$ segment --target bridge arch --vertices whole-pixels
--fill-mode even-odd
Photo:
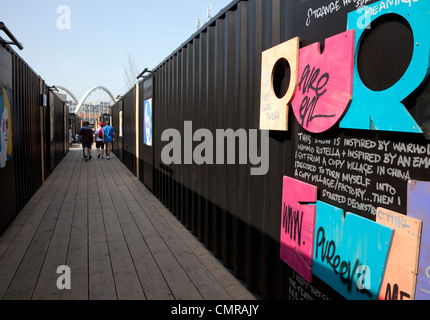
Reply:
[[[79,102],[79,101],[70,90],[65,87],[61,86],[56,86],[57,89],[60,89],[68,93],[77,105]]]
[[[78,114],[81,108],[85,101],[91,93],[99,89],[100,89],[106,92],[110,97],[113,103],[117,102],[116,101],[116,100],[111,92],[106,88],[102,86],[98,86],[91,88],[82,98],[76,108],[74,113],[77,114]]]

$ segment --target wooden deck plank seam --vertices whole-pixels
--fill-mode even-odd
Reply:
[[[119,161],[120,160],[116,159],[118,162],[114,165],[115,160],[111,162],[109,163],[110,167],[109,171],[113,171],[117,171],[119,177],[123,180],[123,176],[128,174],[127,173],[128,169],[127,168],[122,166],[118,166]],[[164,244],[168,249],[170,247],[169,246],[165,241],[159,231],[157,227],[151,219],[150,219],[148,214],[143,206],[137,201],[140,205],[142,214],[145,214],[147,220],[151,223],[152,227],[155,231],[160,239]],[[188,279],[193,283],[190,278],[188,274],[184,269],[182,265],[177,259],[175,255],[171,252],[173,257],[178,265],[184,272]],[[174,291],[169,284],[168,278],[167,280],[163,272],[162,273],[174,296]],[[125,185],[128,189],[128,185],[124,179],[122,185]],[[153,254],[152,250],[151,249],[151,253],[158,265],[158,263],[156,258]],[[119,168],[122,168],[121,172],[118,172],[119,171],[115,170]],[[159,265],[158,268],[162,271],[162,269]],[[139,200],[134,196],[133,196],[135,200]],[[133,216],[135,223],[137,223],[134,217]],[[145,238],[144,236],[141,231],[143,238]],[[148,247],[151,247],[148,245],[147,243]],[[130,188],[129,191],[131,192]]]
[[[112,205],[115,209],[114,211],[116,219],[118,222],[120,230],[121,228],[121,233],[120,235],[121,239],[127,248],[127,251],[130,258],[133,263],[133,269],[135,274],[139,280],[140,287],[144,296],[145,298],[146,296],[143,289],[143,288],[141,284],[141,280],[139,276],[137,268],[134,262],[133,255],[130,248],[129,243],[127,239],[126,233],[121,222],[121,218],[118,214],[118,209],[120,209],[116,206],[116,202],[112,199],[114,199],[112,191],[115,188],[117,188],[117,184],[113,183],[107,189],[109,193],[110,197],[110,201]],[[110,170],[103,170],[102,172],[107,186],[109,180],[113,180],[114,183],[114,179],[112,176],[112,171]]]
[[[132,212],[131,208],[130,208],[128,203],[124,198],[124,203],[128,208],[130,213],[130,217],[132,218],[137,230],[139,230],[142,240],[146,247],[147,247],[152,259],[153,259],[156,264],[158,270],[162,276],[171,293],[174,298],[174,293],[170,285],[158,263],[156,258],[153,253],[150,246],[145,238],[145,236],[139,228],[139,224],[136,220],[135,216]],[[120,163],[118,159],[116,158],[112,158],[113,161],[110,161],[107,165],[109,168],[109,172],[113,172],[114,168],[118,168],[118,163]],[[144,214],[146,219],[151,222],[152,226],[155,231],[158,231],[156,227],[149,219],[146,213],[143,209],[138,202],[135,202],[139,204],[140,210],[139,210],[141,214]],[[129,249],[130,254],[134,263],[135,263],[135,258],[131,251],[129,246],[129,242],[126,237],[126,242]],[[140,280],[141,284],[143,284],[141,277],[137,271],[137,267],[135,266],[138,276]],[[115,159],[118,161],[114,166]],[[121,184],[126,185],[125,181]],[[123,192],[122,194],[123,198],[124,196]],[[119,175],[120,179],[122,177]],[[123,229],[124,234],[126,234],[124,231]],[[142,285],[142,289],[144,289],[143,287]]]
[[[75,221],[77,218],[76,214],[78,202],[77,202],[79,195],[80,188],[79,187],[79,182],[81,181],[83,173],[83,168],[84,168],[82,160],[80,161],[78,159],[82,157],[74,156],[76,164],[75,168],[78,167],[79,169],[79,178],[77,178],[78,182],[76,188],[76,192],[74,193],[75,199],[73,208],[73,212],[71,221],[69,233],[68,246],[66,252],[66,256],[65,265],[68,266],[70,265],[70,251],[72,243],[73,232],[73,228]],[[69,291],[60,290],[60,300],[62,300],[65,294],[66,296]],[[87,260],[89,259],[89,250],[88,248],[89,244],[87,240]],[[87,274],[89,278],[89,268],[88,263],[86,267],[87,269]],[[87,298],[89,295],[89,284],[87,287]],[[88,240],[88,228],[87,230],[87,238]],[[88,223],[88,214],[87,216],[87,225]]]
[[[63,215],[69,215],[69,210],[65,209],[70,198],[76,198],[77,188],[73,182],[75,180],[79,181],[80,176],[76,176],[77,170],[80,174],[81,169],[81,165],[75,161],[75,157],[71,157],[70,162],[62,164],[71,172],[70,176],[64,176],[62,180],[63,182],[68,181],[68,186],[58,216],[57,221],[54,227],[49,246],[46,252],[44,260],[41,267],[37,283],[35,285],[31,299],[39,299],[42,297],[46,298],[48,296],[61,297],[61,291],[55,290],[54,286],[55,282],[49,283],[48,285],[46,278],[51,280],[53,276],[55,280],[56,268],[61,265],[67,265],[67,252],[69,248],[72,224],[74,216],[74,210],[70,210],[71,214],[69,223],[65,226],[67,230],[61,230],[60,228],[67,220],[63,221]],[[62,251],[58,252],[58,246],[62,237],[67,238],[66,243],[63,244],[67,247]],[[50,261],[52,254],[54,258],[58,258],[59,255],[63,255],[60,260],[56,260],[56,265],[53,265],[54,261]],[[65,177],[69,177],[66,181]]]
[[[106,182],[105,184],[104,169],[103,171],[101,167],[100,168],[102,175],[98,174],[96,169],[96,176],[95,176],[97,183],[97,190],[100,207],[102,213],[101,216],[102,221],[103,219],[103,224],[104,236],[106,243],[109,256],[110,265],[110,269],[113,279],[115,279],[114,274],[112,256],[107,234],[108,234],[108,230],[106,226],[106,221],[105,216],[103,210],[103,204],[101,190],[98,186],[100,185],[101,179],[102,179],[104,183],[103,183],[105,186]],[[115,281],[113,281],[113,285],[115,289],[115,294],[118,299],[118,290]],[[88,275],[91,276],[89,271]],[[90,253],[90,251],[87,252]]]
[[[161,240],[163,241],[167,248],[169,248],[169,246],[164,239],[160,233],[157,227],[154,223],[150,218],[147,212],[145,209],[139,202],[135,195],[132,197],[136,200],[139,205],[141,209],[142,214],[145,214],[147,220],[151,223],[153,228],[157,233]],[[122,167],[115,166],[111,163],[111,170],[117,170],[117,171]],[[173,253],[173,255],[180,266],[187,276],[189,278],[188,274],[187,274],[186,270],[183,269],[182,266],[176,258],[176,257]],[[153,258],[157,263],[157,261],[153,254],[151,250],[150,249]],[[127,170],[122,170],[122,173],[126,173],[127,175]],[[164,274],[158,265],[159,270],[162,272],[164,278]],[[124,180],[124,185],[128,186],[126,182]],[[134,215],[133,218],[136,224],[137,224]],[[165,277],[166,282],[169,286],[169,283]],[[144,235],[142,235],[145,242],[148,245],[145,240]],[[133,194],[132,190],[128,190]]]
[[[124,181],[125,186],[127,186],[132,194],[136,197],[136,191],[130,189],[130,184],[135,186],[135,182],[141,184],[139,180],[129,172],[121,167],[117,167],[116,166],[117,170],[122,170],[120,175]],[[182,242],[183,244],[189,251],[192,254],[200,261],[199,258],[189,246],[183,237],[180,232],[183,227],[182,223],[181,225],[178,220],[178,224],[174,225],[172,229]],[[203,297],[204,294],[199,290],[200,286],[196,283],[196,279],[190,276],[190,272],[193,270],[187,270],[183,267],[184,263],[179,260],[175,254],[175,257],[190,279],[195,285]],[[156,208],[160,218],[164,220],[167,225],[171,226],[171,223],[165,219],[165,218],[158,209],[158,205],[153,207]],[[209,270],[204,266],[204,271],[208,273],[213,279],[213,276]],[[147,200],[152,202],[156,200],[154,199],[150,200],[147,195],[142,193]],[[172,249],[170,244],[165,241],[166,245]],[[130,180],[126,182],[124,179]],[[169,216],[173,215],[169,212]],[[162,236],[164,240],[164,235],[159,235]]]
[[[78,262],[85,265],[86,269],[81,276],[86,277],[86,298],[93,299],[91,263],[98,257],[90,254],[99,246],[97,242],[101,237],[107,248],[109,264],[106,268],[111,272],[116,299],[127,298],[148,299],[147,284],[144,272],[149,265],[139,266],[146,257],[139,253],[139,249],[145,249],[150,255],[148,263],[153,265],[169,292],[167,298],[181,299],[184,295],[177,288],[178,283],[172,282],[171,266],[159,265],[171,259],[196,291],[195,299],[207,299],[223,292],[231,299],[241,298],[252,299],[253,297],[232,274],[227,275],[221,271],[222,265],[183,225],[144,185],[117,157],[113,156],[110,161],[97,161],[96,157],[88,163],[83,162],[80,148],[71,152],[58,166],[33,198],[29,206],[25,208],[10,231],[0,239],[0,269],[2,264],[2,259],[11,254],[16,261],[13,275],[0,276],[0,288],[2,279],[9,282],[6,290],[0,293],[0,298],[4,299],[9,294],[12,299],[14,293],[9,291],[19,272],[31,272],[35,282],[30,298],[35,299],[39,296],[47,277],[45,273],[54,267],[46,265],[63,253],[51,252],[57,246],[66,244],[64,264],[72,263],[73,254],[80,256],[81,252],[73,251],[72,240],[84,230],[76,230],[78,222],[85,220],[86,248],[86,260]],[[36,271],[22,264],[42,249],[43,257],[38,257]],[[70,206],[74,197],[73,209],[67,221],[60,220]],[[93,235],[90,231],[101,230],[101,226],[93,226],[98,221],[103,221],[103,233]],[[69,293],[59,291],[60,300],[71,298]],[[63,231],[68,239],[61,244],[54,243],[57,238],[64,236]],[[34,247],[33,241],[40,238],[43,247]],[[95,208],[101,208],[101,215],[90,216]],[[19,292],[21,278],[17,278],[17,295],[24,294]],[[129,292],[129,288],[123,288],[128,283],[137,291]],[[111,185],[107,194],[100,186]],[[154,245],[153,235],[163,243]],[[120,252],[120,256],[116,256],[115,249],[126,249]],[[37,205],[42,212],[31,212]],[[49,240],[43,232],[43,228],[47,228]],[[143,230],[141,223],[150,223]],[[160,248],[166,248],[169,252],[160,252]],[[30,228],[23,240],[23,232]],[[18,250],[11,251],[18,242]],[[173,233],[162,232],[165,228]],[[139,234],[128,234],[134,230]],[[85,208],[84,212],[80,212],[80,208]],[[52,231],[49,224],[53,224]],[[144,234],[149,230],[151,234]]]
[[[214,271],[216,272],[218,268],[225,268],[223,264],[209,252],[199,240],[188,230],[184,228],[180,228],[174,227],[176,231],[184,234],[189,239],[200,246],[201,250],[203,250],[201,254],[196,254],[195,250],[191,245],[190,249],[215,276]],[[239,295],[242,299],[244,294],[250,299],[254,300],[255,298],[239,281],[230,271],[226,280],[225,281],[230,281],[230,285],[224,282],[224,284],[227,289],[232,288],[238,288],[242,293],[237,293],[229,292],[234,300]],[[178,225],[183,226],[183,224],[164,206],[160,203],[158,199],[153,198],[151,199],[153,206],[153,208],[159,212],[160,216],[164,217],[170,224],[173,220],[175,226]],[[212,267],[217,265],[217,269],[213,270],[208,267]],[[137,185],[142,188],[146,188],[143,184]],[[206,256],[210,259],[202,259],[202,257],[206,257]],[[225,272],[221,274],[225,276]],[[208,266],[208,261],[210,262]]]
[[[40,266],[39,272],[36,283],[34,287],[31,296],[31,300],[35,294],[41,276],[44,269],[45,263],[47,259],[50,252],[51,245],[57,245],[53,240],[56,235],[56,231],[58,226],[58,224],[62,222],[60,218],[61,217],[62,209],[67,198],[68,192],[71,186],[71,177],[73,177],[73,173],[76,166],[76,164],[69,159],[64,158],[57,167],[60,166],[64,167],[65,173],[60,180],[63,184],[67,180],[67,187],[65,191],[65,195],[61,204],[56,220],[55,224],[53,227],[51,235],[47,249],[45,252],[43,259]],[[70,164],[74,164],[73,169],[70,168]],[[70,244],[70,238],[67,242],[67,246]],[[41,223],[44,222],[42,218]],[[59,188],[56,189],[59,191]],[[64,263],[65,265],[65,260]]]
[[[15,240],[15,238],[20,234],[21,230],[26,224],[27,220],[31,217],[32,208],[37,206],[44,199],[45,195],[43,192],[44,189],[49,189],[51,185],[56,181],[53,173],[53,176],[48,178],[38,191],[42,191],[42,192],[38,192],[30,199],[28,203],[14,220],[10,228],[7,229],[2,236],[0,242],[0,247],[4,247],[0,251],[0,259],[1,259],[10,246]]]
[[[14,250],[10,255],[17,257],[15,258],[19,260],[13,273],[13,275],[9,275],[9,283],[6,289],[3,284],[4,292],[0,292],[1,299],[4,299],[10,288],[30,248],[30,244],[32,243],[41,227],[42,223],[44,219],[48,213],[51,207],[52,201],[55,197],[60,191],[58,188],[55,188],[55,192],[49,193],[44,193],[40,200],[50,201],[45,205],[43,202],[42,212],[38,215],[29,215],[29,218],[36,220],[34,226],[28,223],[24,224],[15,238],[11,245],[16,242],[18,237],[22,234],[24,229],[33,228],[30,233],[26,233],[23,235],[29,239],[23,243],[24,249],[23,251],[18,251]],[[46,184],[45,189],[50,188],[52,185],[55,186],[59,185],[62,177],[66,175],[68,171],[66,166],[61,166],[61,162],[59,165],[59,170],[54,170],[53,174],[50,177],[50,184]],[[3,255],[2,259],[6,258]],[[63,160],[63,161],[67,162],[67,160]],[[43,193],[44,189],[41,190]]]

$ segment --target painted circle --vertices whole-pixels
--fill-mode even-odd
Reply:
[[[275,94],[277,98],[282,99],[286,94],[288,90],[290,82],[291,72],[289,62],[284,58],[280,58],[276,63],[273,69],[272,76],[272,87]]]
[[[414,49],[414,38],[412,28],[405,18],[397,14],[386,14],[373,21],[369,27],[363,33],[358,50],[357,63],[358,72],[364,85],[371,90],[376,91],[384,91],[396,84],[403,76],[411,63]]]

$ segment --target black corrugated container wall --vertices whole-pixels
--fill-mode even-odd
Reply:
[[[53,122],[53,127],[51,133],[51,127],[49,133],[50,139],[49,141],[50,147],[51,169],[50,174],[61,161],[66,153],[65,144],[64,140],[68,133],[68,120],[65,124],[65,120],[68,114],[64,107],[64,103],[58,96],[51,92],[49,95],[49,104],[50,108],[48,109],[49,117],[50,122],[48,124],[50,127],[51,123],[51,118]]]
[[[139,154],[139,178],[151,192],[154,190],[154,150],[152,146],[148,146],[142,143],[144,140],[143,136],[144,134],[144,104],[145,100],[153,99],[153,78],[151,77],[144,81],[139,84],[139,139],[140,143]],[[154,119],[154,110],[152,110],[152,115],[153,121]],[[154,121],[153,122],[153,128],[154,126]]]
[[[345,2],[342,10],[306,26],[306,18],[309,8],[318,8],[319,0],[290,1],[284,0],[243,0],[233,2],[153,70],[152,78],[139,84],[140,110],[141,114],[144,97],[142,93],[150,80],[153,90],[153,148],[143,147],[143,138],[140,134],[140,180],[145,180],[147,170],[151,165],[142,171],[142,158],[153,157],[153,192],[172,213],[221,260],[237,277],[245,282],[250,290],[264,299],[288,299],[290,284],[295,278],[294,271],[279,258],[283,176],[294,176],[294,155],[298,142],[298,133],[304,132],[290,111],[288,132],[269,131],[269,172],[262,176],[251,176],[250,165],[236,165],[184,164],[185,157],[190,155],[200,142],[193,140],[192,134],[199,129],[208,129],[216,139],[216,129],[243,129],[247,131],[259,128],[260,112],[261,52],[299,35],[301,48],[317,41],[324,43],[326,38],[345,31],[348,12],[355,10],[355,3]],[[182,163],[165,166],[161,158],[162,150],[169,142],[161,141],[162,133],[168,129],[178,130],[182,139]],[[344,299],[325,283],[314,276],[311,291],[315,288],[329,298]],[[391,133],[380,133],[388,141],[410,141],[410,135],[399,135]],[[348,130],[347,136],[367,138],[367,132],[356,130]],[[416,101],[408,98],[406,105],[411,114],[416,116]],[[412,98],[429,91],[428,79]],[[333,128],[327,136],[346,134],[339,128]],[[112,108],[116,123],[121,101]],[[186,139],[190,139],[193,146],[192,150],[184,150]],[[421,137],[416,142],[427,146],[429,142]],[[192,126],[191,136],[187,136],[185,125]],[[125,126],[133,125],[134,120],[125,118]],[[428,172],[413,173],[418,177],[428,176]],[[363,61],[371,61],[373,56],[369,53]],[[260,156],[262,147],[259,136],[258,152]],[[119,144],[116,153],[122,153]],[[139,126],[143,125],[141,115]],[[380,139],[376,134],[372,139]],[[421,105],[422,110],[429,106]]]
[[[282,194],[282,175],[291,168],[284,158],[291,150],[291,132],[270,132],[270,172],[264,176],[250,176],[250,165],[208,165],[184,164],[184,157],[187,150],[182,150],[182,163],[165,166],[161,158],[162,150],[169,143],[160,141],[165,129],[177,129],[183,139],[188,139],[184,132],[185,122],[192,125],[192,133],[199,129],[209,129],[216,138],[216,129],[244,129],[248,132],[259,127],[259,117],[261,74],[261,52],[293,37],[293,19],[284,19],[293,15],[293,2],[277,0],[251,0],[247,1],[234,1],[210,23],[153,70],[152,78],[139,83],[140,128],[143,128],[143,100],[153,97],[153,147],[144,146],[142,132],[139,139],[140,161],[140,180],[144,182],[149,173],[153,173],[153,192],[173,214],[209,248],[240,279],[246,282],[249,289],[264,299],[288,299],[288,281],[291,271],[279,258],[279,213]],[[132,89],[125,97],[113,106],[112,111],[114,129],[119,127],[119,110],[127,111],[136,92]],[[114,145],[115,154],[125,163],[125,136]],[[124,128],[133,127],[135,121],[131,114],[123,116]],[[153,88],[153,96],[145,91],[145,86]],[[257,154],[261,154],[261,143],[259,142]],[[152,158],[154,162],[150,164],[146,159]],[[194,148],[200,142],[192,142]]]
[[[282,190],[278,177],[282,172],[283,160],[276,150],[283,147],[286,134],[272,134],[270,141],[273,152],[270,164],[271,171],[266,177],[250,176],[250,165],[172,165],[164,171],[160,156],[165,143],[160,143],[163,130],[169,128],[177,129],[185,140],[184,121],[191,121],[193,132],[205,127],[215,135],[216,129],[258,129],[259,111],[259,96],[261,51],[268,48],[289,36],[287,26],[281,23],[281,14],[287,14],[290,6],[286,1],[257,1],[235,2],[227,11],[155,69],[154,104],[157,124],[154,137],[155,145],[156,194],[166,206],[240,278],[246,281],[250,289],[269,299],[280,295],[279,282],[271,279],[278,279],[282,266],[277,259],[276,244],[279,232],[278,223],[270,213],[278,209],[282,194],[273,190]],[[272,275],[267,278],[261,274]]]
[[[49,90],[42,80],[14,50],[7,46],[2,48],[10,52],[12,69],[12,96],[11,107],[13,146],[13,158],[7,165],[14,168],[10,176],[0,175],[0,184],[9,186],[10,194],[6,196],[2,195],[10,205],[5,205],[1,213],[0,226],[0,233],[3,232],[29,201],[52,171],[51,164],[51,152],[53,152],[53,168],[64,158],[68,150],[65,143],[68,120],[68,114],[61,99],[56,96],[52,98],[55,112],[54,129],[56,137],[51,145],[49,138],[50,128],[49,100],[46,107],[42,109],[42,93],[49,97]],[[44,164],[42,166],[42,132],[44,136]],[[12,206],[10,202],[15,202]]]
[[[111,126],[114,128],[116,135],[115,141],[113,143],[113,152],[122,162],[123,160],[123,137],[120,136],[120,132],[119,123],[120,125],[119,116],[120,112],[122,112],[123,108],[123,100],[121,99],[114,104],[111,110],[112,110],[112,121]]]
[[[184,134],[185,121],[190,121],[193,133],[201,128],[209,129],[215,138],[216,129],[257,129],[259,124],[259,117],[261,52],[291,37],[290,25],[280,17],[291,16],[291,2],[277,0],[271,1],[253,0],[249,1],[235,1],[214,21],[182,46],[155,69],[150,80],[153,87],[153,119],[154,147],[143,146],[143,136],[140,134],[140,165],[149,152],[153,152],[154,193],[180,221],[214,252],[235,275],[246,282],[249,289],[266,299],[287,297],[284,281],[288,281],[285,275],[287,269],[279,259],[279,205],[281,201],[282,179],[284,161],[278,150],[289,150],[289,133],[270,133],[270,172],[265,176],[250,176],[250,165],[212,165],[180,164],[164,165],[161,158],[162,149],[168,144],[160,139],[165,129],[177,129],[183,139],[188,139]],[[125,114],[130,103],[128,96],[135,96],[132,90],[112,108],[114,128],[118,128],[120,107],[123,102]],[[143,113],[143,100],[149,98],[143,91],[149,80],[140,82],[139,95],[140,113]],[[126,136],[115,145],[115,154],[121,158],[125,143]],[[125,128],[135,125],[131,115],[123,116]],[[149,167],[140,166],[140,176],[143,181]],[[141,129],[143,119],[140,115]],[[193,141],[193,147],[199,144]]]
[[[193,150],[182,150],[182,164],[162,165],[161,153],[167,143],[160,140],[165,129],[177,129],[183,139],[187,139],[184,128],[186,120],[192,122],[192,133],[199,129],[209,129],[215,139],[217,129],[245,129],[249,136],[250,130],[259,129],[261,72],[261,53],[266,50],[295,36],[293,17],[298,5],[295,1],[271,0],[250,0],[246,1],[234,1],[211,21],[153,70],[155,123],[154,150],[155,194],[188,229],[194,233],[237,277],[245,282],[250,290],[264,299],[288,299],[288,280],[292,275],[292,270],[279,259],[280,205],[282,201],[282,176],[291,172],[291,163],[289,159],[292,153],[291,132],[270,132],[269,144],[270,152],[269,172],[263,176],[251,176],[250,165],[239,165],[237,155],[235,165],[208,165],[184,164],[185,153],[189,155],[200,142],[192,142]],[[324,284],[316,280],[316,285],[335,298],[339,296]],[[260,134],[258,140],[258,154],[261,154]],[[236,156],[239,147],[236,143]]]
[[[46,180],[52,171],[51,162],[52,162],[51,155],[51,145],[50,130],[51,132],[50,123],[50,110],[49,103],[48,98],[49,100],[50,91],[45,83],[43,83],[42,92],[46,97],[46,106],[43,107],[43,115],[42,124],[43,128],[40,130],[43,130],[43,135],[44,169],[44,177]]]
[[[136,176],[136,136],[135,132],[136,124],[136,103],[135,90],[133,87],[123,98],[123,158],[124,163],[129,170]]]
[[[6,151],[2,150],[2,160],[0,171],[0,201],[1,205],[0,218],[0,233],[2,233],[9,223],[15,218],[17,210],[15,171],[16,162],[12,155],[12,160]],[[0,45],[0,66],[1,70],[0,77],[0,96],[4,105],[0,113],[0,143],[3,144],[7,140],[3,136],[3,115],[5,110],[4,107],[7,107],[6,96],[8,100],[10,109],[8,113],[8,116],[14,112],[13,108],[14,102],[13,90],[16,88],[16,78],[13,77],[14,70],[13,66],[14,66],[12,55],[9,49]],[[12,134],[12,138],[9,134],[9,128],[13,128],[15,124],[11,119],[8,119],[8,149],[13,138],[13,131]]]
[[[17,213],[23,208],[42,184],[41,140],[40,115],[40,106],[41,102],[40,89],[40,78],[14,51],[12,54],[13,68],[13,104],[12,108],[13,128],[13,149],[15,165],[15,174],[17,201]]]

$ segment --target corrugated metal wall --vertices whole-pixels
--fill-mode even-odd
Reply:
[[[279,205],[281,201],[283,158],[279,151],[289,149],[288,133],[271,133],[270,146],[270,172],[265,176],[250,176],[250,165],[171,165],[165,170],[160,170],[162,150],[166,143],[161,143],[161,133],[167,128],[176,128],[184,138],[184,121],[192,121],[194,131],[205,127],[215,135],[216,129],[258,129],[259,122],[261,51],[292,37],[293,33],[285,18],[291,16],[292,4],[288,1],[236,1],[212,23],[156,68],[154,72],[154,108],[157,112],[154,139],[157,143],[154,148],[156,177],[155,193],[180,220],[223,261],[225,265],[233,270],[237,277],[245,281],[250,289],[267,299],[288,297],[281,280],[285,268],[279,261]]]
[[[291,23],[282,17],[291,16],[292,4],[287,1],[257,1],[234,1],[209,25],[195,35],[155,69],[151,78],[141,82],[139,88],[140,97],[139,108],[142,115],[144,100],[152,97],[150,93],[142,94],[149,81],[153,90],[154,118],[154,147],[143,146],[141,134],[139,163],[141,180],[153,174],[153,192],[171,211],[241,279],[245,281],[250,289],[265,298],[285,298],[288,294],[279,280],[284,278],[285,267],[279,260],[279,204],[281,200],[283,158],[279,156],[279,150],[288,150],[288,133],[271,133],[270,145],[271,157],[269,174],[265,176],[250,176],[250,165],[164,165],[161,159],[161,151],[167,143],[161,143],[162,132],[168,128],[175,128],[184,135],[184,121],[192,121],[194,131],[205,127],[215,134],[216,129],[256,129],[259,123],[259,99],[261,52],[292,36]],[[119,133],[119,111],[123,109],[124,135],[114,146],[115,154],[134,172],[132,145],[135,141],[131,137],[126,148],[128,129],[135,125],[134,94],[132,89],[112,109],[113,125]],[[153,160],[152,173],[150,168],[151,156]],[[138,126],[143,127],[142,116]]]
[[[139,139],[139,179],[147,186],[149,190],[154,191],[154,148],[146,145],[141,142],[144,141],[144,104],[146,100],[153,99],[153,78],[151,77],[145,81],[140,82],[138,87],[139,93],[138,107],[139,113],[139,121],[138,125]],[[154,110],[152,110],[152,116],[154,120]]]
[[[270,131],[269,142],[270,157],[269,172],[262,176],[251,176],[250,165],[216,165],[174,164],[166,166],[161,159],[162,150],[170,142],[162,142],[162,133],[167,129],[176,129],[184,140],[188,138],[184,127],[186,121],[192,121],[192,133],[199,129],[209,129],[215,138],[216,129],[259,129],[260,109],[261,61],[262,52],[296,36],[300,36],[300,48],[345,31],[348,12],[356,10],[356,2],[344,2],[338,10],[320,20],[315,19],[308,25],[306,21],[310,8],[315,9],[322,5],[319,0],[290,1],[286,0],[250,0],[233,2],[154,69],[151,77],[139,84],[140,129],[143,125],[142,120],[143,100],[142,93],[146,87],[152,87],[154,142],[153,147],[143,146],[141,134],[138,142],[140,147],[139,164],[140,179],[144,181],[152,161],[153,192],[173,214],[255,293],[264,299],[288,299],[299,295],[293,285],[298,281],[295,272],[279,259],[283,176],[295,177],[295,153],[298,149],[298,135],[307,133],[299,124],[291,111],[288,132]],[[391,133],[380,133],[336,128],[327,133],[327,139],[350,137],[361,139],[385,140],[406,142],[411,141],[427,146],[429,142],[421,137]],[[344,298],[315,276],[311,285],[301,287],[309,297],[339,299]],[[397,183],[402,206],[393,208],[405,213],[406,189],[402,181],[385,176],[393,186]],[[376,46],[395,40],[398,32],[392,33],[393,24],[389,26],[389,35],[377,41]],[[416,100],[408,99],[406,106],[412,115],[416,116]],[[430,86],[428,80],[413,96],[424,96]],[[123,102],[119,102],[113,107],[114,127],[118,128],[118,107]],[[413,173],[413,177],[430,179],[427,171],[420,169]],[[364,65],[373,58],[373,50],[369,50],[362,59]],[[133,110],[132,99],[124,98],[124,109]],[[124,127],[136,125],[131,114],[125,119]],[[395,61],[391,61],[392,67],[386,76],[390,78],[397,68]],[[182,160],[191,151],[182,149]],[[122,153],[120,142],[116,147],[117,155]],[[193,141],[191,152],[201,143]],[[357,213],[371,219],[367,214],[357,209]],[[330,203],[330,199],[326,199],[319,195],[319,199]],[[257,154],[261,154],[262,147],[260,142]],[[147,166],[142,170],[143,157]],[[391,59],[404,59],[401,55]],[[320,191],[325,186],[318,184]],[[236,143],[236,155],[239,147]],[[345,206],[343,210],[352,210]],[[377,2],[372,0],[366,4]]]
[[[113,153],[122,161],[124,160],[123,153],[124,153],[124,149],[123,138],[120,134],[120,122],[119,118],[120,112],[123,112],[123,101],[122,99],[118,101],[113,105],[111,110],[112,114],[112,121],[111,126],[116,129],[115,130],[116,134],[116,140],[114,144],[113,142]]]
[[[22,209],[31,197],[40,186],[42,182],[42,177],[41,172],[42,168],[40,155],[41,145],[40,136],[41,132],[40,123],[40,79],[22,60],[18,55],[12,53],[13,65],[13,105],[12,109],[13,129],[13,145],[14,153],[17,202],[17,207],[18,211]]]
[[[124,163],[131,172],[136,175],[136,137],[135,133],[136,125],[136,121],[135,117],[136,113],[135,106],[136,106],[135,95],[136,94],[135,90],[130,90],[123,98],[123,135],[122,139],[124,148],[123,155],[124,159]]]
[[[7,191],[0,194],[1,202],[7,204],[1,209],[0,232],[4,231],[10,223],[24,207],[56,166],[64,157],[68,150],[65,143],[65,131],[68,137],[68,111],[62,100],[51,92],[41,78],[26,63],[15,51],[8,46],[2,46],[0,49],[7,51],[12,62],[12,83],[11,120],[13,136],[13,159],[7,162],[7,166],[0,170],[0,184],[8,186]],[[50,114],[51,110],[50,105],[54,111],[53,120],[53,138],[51,142]],[[47,95],[47,106],[42,108],[42,94]],[[6,176],[3,172],[9,172]]]

